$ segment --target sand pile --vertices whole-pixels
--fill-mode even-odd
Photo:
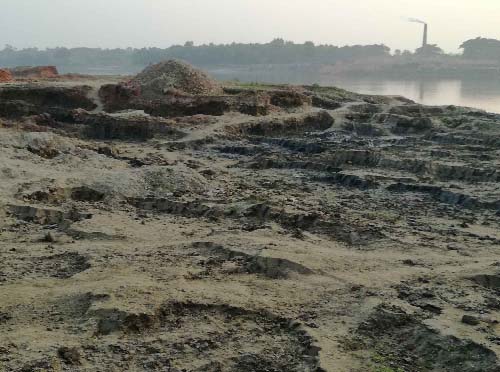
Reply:
[[[13,80],[12,76],[10,72],[4,69],[0,69],[0,82],[8,82]]]
[[[146,99],[157,99],[162,97],[169,91],[176,91],[182,93],[197,95],[216,95],[222,93],[222,89],[218,83],[203,72],[182,61],[174,60],[169,60],[148,67],[131,80],[129,84],[140,89],[140,95]]]

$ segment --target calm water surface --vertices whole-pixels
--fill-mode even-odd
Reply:
[[[452,105],[473,107],[482,109],[492,112],[500,113],[500,77],[496,79],[413,79],[403,80],[380,78],[363,78],[327,76],[309,71],[305,72],[300,68],[278,68],[274,66],[267,68],[234,69],[228,68],[214,69],[209,72],[217,78],[228,80],[238,79],[245,82],[256,82],[302,84],[319,84],[323,86],[336,86],[359,93],[381,95],[401,95],[423,104],[432,105]]]
[[[401,95],[423,104],[430,105],[452,105],[473,107],[483,109],[492,112],[500,113],[500,80],[444,80],[401,80],[369,79],[341,79],[337,81],[337,86],[356,92],[368,94],[397,95]]]

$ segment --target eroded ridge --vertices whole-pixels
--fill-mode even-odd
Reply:
[[[0,84],[0,371],[338,371],[343,372],[498,371],[500,304],[498,299],[500,228],[500,116],[469,108],[419,105],[401,97],[366,96],[328,87],[229,84],[225,86],[185,64],[171,62],[152,67],[129,82],[94,77]]]

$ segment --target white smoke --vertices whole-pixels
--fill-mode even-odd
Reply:
[[[407,20],[410,22],[425,24],[427,24],[427,22],[414,18],[408,18]]]

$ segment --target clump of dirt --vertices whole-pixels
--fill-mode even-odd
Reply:
[[[300,264],[287,259],[264,256],[257,254],[251,254],[229,248],[209,242],[196,242],[192,246],[203,255],[208,256],[210,259],[204,262],[208,267],[221,265],[225,262],[232,261],[240,267],[241,272],[253,274],[261,274],[266,277],[273,279],[285,279],[289,277],[290,273],[294,273],[306,275],[312,274],[312,270]]]
[[[61,227],[79,221],[86,219],[90,219],[92,215],[89,213],[81,213],[75,210],[63,211],[59,209],[38,207],[26,205],[9,205],[8,208],[9,214],[23,221],[44,225],[57,225]]]
[[[92,90],[92,87],[85,85],[69,87],[51,85],[34,82],[28,83],[2,85],[0,88],[0,116],[7,118],[19,118],[32,115],[50,114],[54,118],[58,120],[66,120],[71,119],[71,110],[80,108],[88,110],[93,110],[98,106],[88,96]]]
[[[492,372],[497,371],[499,367],[497,357],[493,351],[472,341],[459,339],[453,336],[444,335],[424,324],[417,316],[407,313],[400,308],[383,305],[378,306],[368,319],[360,325],[357,333],[369,339],[369,345],[373,347],[380,360],[399,367],[404,367],[404,371],[419,371],[423,370],[442,371]]]
[[[326,111],[319,111],[317,112],[309,113],[291,117],[281,118],[274,118],[255,121],[228,126],[225,129],[227,133],[232,135],[269,136],[283,136],[287,134],[302,134],[309,131],[322,131],[331,127],[335,121],[333,117]]]
[[[159,167],[155,166],[149,167],[140,172],[143,176],[146,184],[146,188],[149,194],[158,195],[163,195],[171,193],[177,194],[192,193],[201,193],[207,190],[208,181],[202,175],[186,166],[179,165],[175,167]]]
[[[80,186],[82,187],[76,187],[72,189],[71,194],[71,198],[74,200],[79,201],[94,202],[98,202],[103,200],[105,196],[105,194],[101,192],[85,186]]]
[[[76,348],[64,347],[62,347],[58,349],[58,356],[67,364],[73,365],[77,365],[81,364],[80,359],[81,358],[79,350]]]
[[[54,358],[46,358],[42,359],[28,362],[18,369],[14,371],[29,372],[37,372],[41,371],[50,372],[60,371],[60,362]]]
[[[186,134],[172,127],[172,122],[143,115],[126,114],[122,115],[110,115],[103,113],[94,114],[84,110],[76,110],[71,114],[76,123],[81,124],[85,127],[82,134],[87,138],[110,140],[110,139],[125,140],[142,141],[150,139],[156,136],[170,137],[176,139],[181,138]]]
[[[57,205],[63,203],[69,199],[82,202],[102,202],[106,195],[104,193],[87,186],[83,185],[82,186],[63,188],[65,187],[50,187],[46,189],[36,191],[22,194],[19,195],[21,199],[37,203],[45,203]]]
[[[13,79],[12,75],[9,71],[4,69],[0,69],[0,83],[12,81]]]
[[[148,67],[129,82],[130,85],[140,87],[140,95],[145,99],[155,99],[162,98],[168,91],[178,91],[185,93],[196,95],[214,95],[222,93],[222,89],[218,83],[203,72],[195,68],[184,62],[176,60],[169,60]]]
[[[31,132],[27,133],[23,133],[18,142],[30,152],[43,158],[48,159],[52,159],[65,152],[69,152],[72,148],[70,142],[52,133],[36,132]]]
[[[494,275],[480,274],[482,275],[477,275],[471,278],[471,280],[480,285],[486,288],[498,291],[500,290],[500,275]]]
[[[9,266],[10,270],[3,273],[3,281],[8,282],[19,280],[33,280],[45,278],[68,279],[91,268],[89,257],[80,254],[76,252],[65,252],[53,255],[47,255],[34,257],[22,252],[13,252],[5,256],[3,260]]]
[[[75,252],[66,252],[64,253],[47,257],[41,260],[46,262],[46,265],[50,272],[52,277],[63,279],[71,278],[73,276],[90,268],[91,266],[87,257],[81,255]]]

